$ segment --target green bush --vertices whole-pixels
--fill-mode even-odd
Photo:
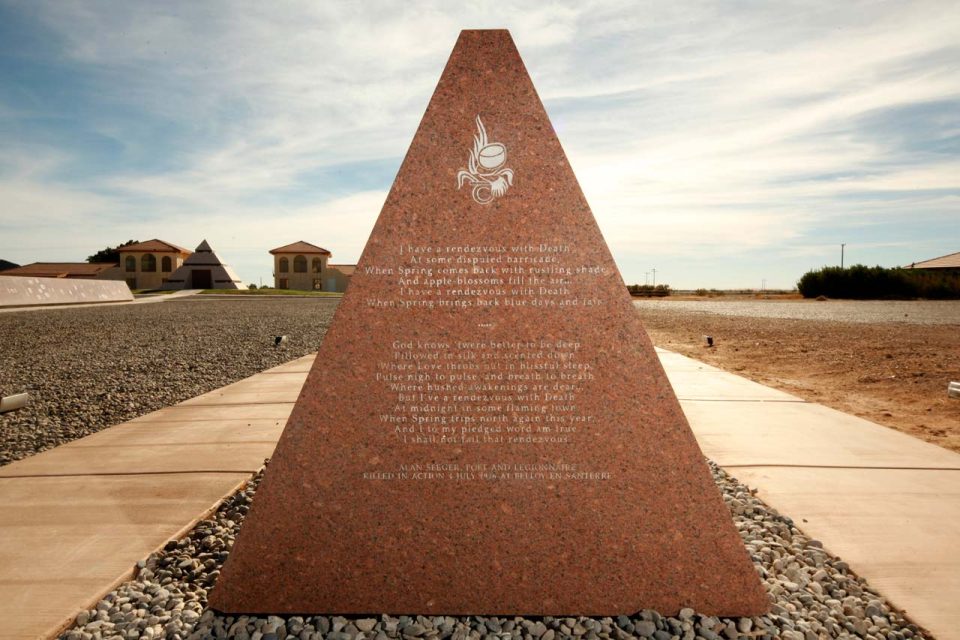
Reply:
[[[917,298],[940,299],[960,299],[960,274],[895,268],[873,267],[857,264],[848,268],[828,267],[806,272],[797,283],[798,289],[805,298],[814,298],[821,296],[850,299],[910,299]]]

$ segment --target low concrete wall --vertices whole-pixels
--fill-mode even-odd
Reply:
[[[70,304],[127,301],[133,301],[133,296],[127,284],[122,281],[4,276],[0,275],[0,307]]]

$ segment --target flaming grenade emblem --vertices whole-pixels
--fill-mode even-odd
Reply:
[[[504,195],[513,183],[514,172],[504,166],[506,161],[506,147],[500,143],[488,141],[487,133],[479,115],[476,118],[477,132],[474,136],[474,145],[470,152],[467,169],[462,169],[457,173],[458,190],[466,184],[472,185],[472,197],[478,204],[485,205]]]

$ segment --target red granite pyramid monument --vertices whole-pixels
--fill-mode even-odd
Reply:
[[[708,614],[753,615],[767,610],[765,592],[627,293],[619,273],[510,36],[506,31],[462,31],[390,192],[210,600],[211,607],[230,613],[576,614],[611,615],[652,608],[670,615],[687,606]]]

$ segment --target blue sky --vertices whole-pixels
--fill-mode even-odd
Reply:
[[[16,262],[81,260],[106,244],[158,237],[193,249],[205,237],[246,282],[271,281],[268,249],[303,238],[334,251],[334,263],[356,261],[461,28],[510,28],[627,283],[652,278],[679,288],[788,288],[806,269],[837,263],[844,242],[847,261],[892,266],[960,251],[960,8],[956,2],[738,2],[716,3],[626,2],[483,3],[373,2],[8,2],[0,0],[0,257]]]

